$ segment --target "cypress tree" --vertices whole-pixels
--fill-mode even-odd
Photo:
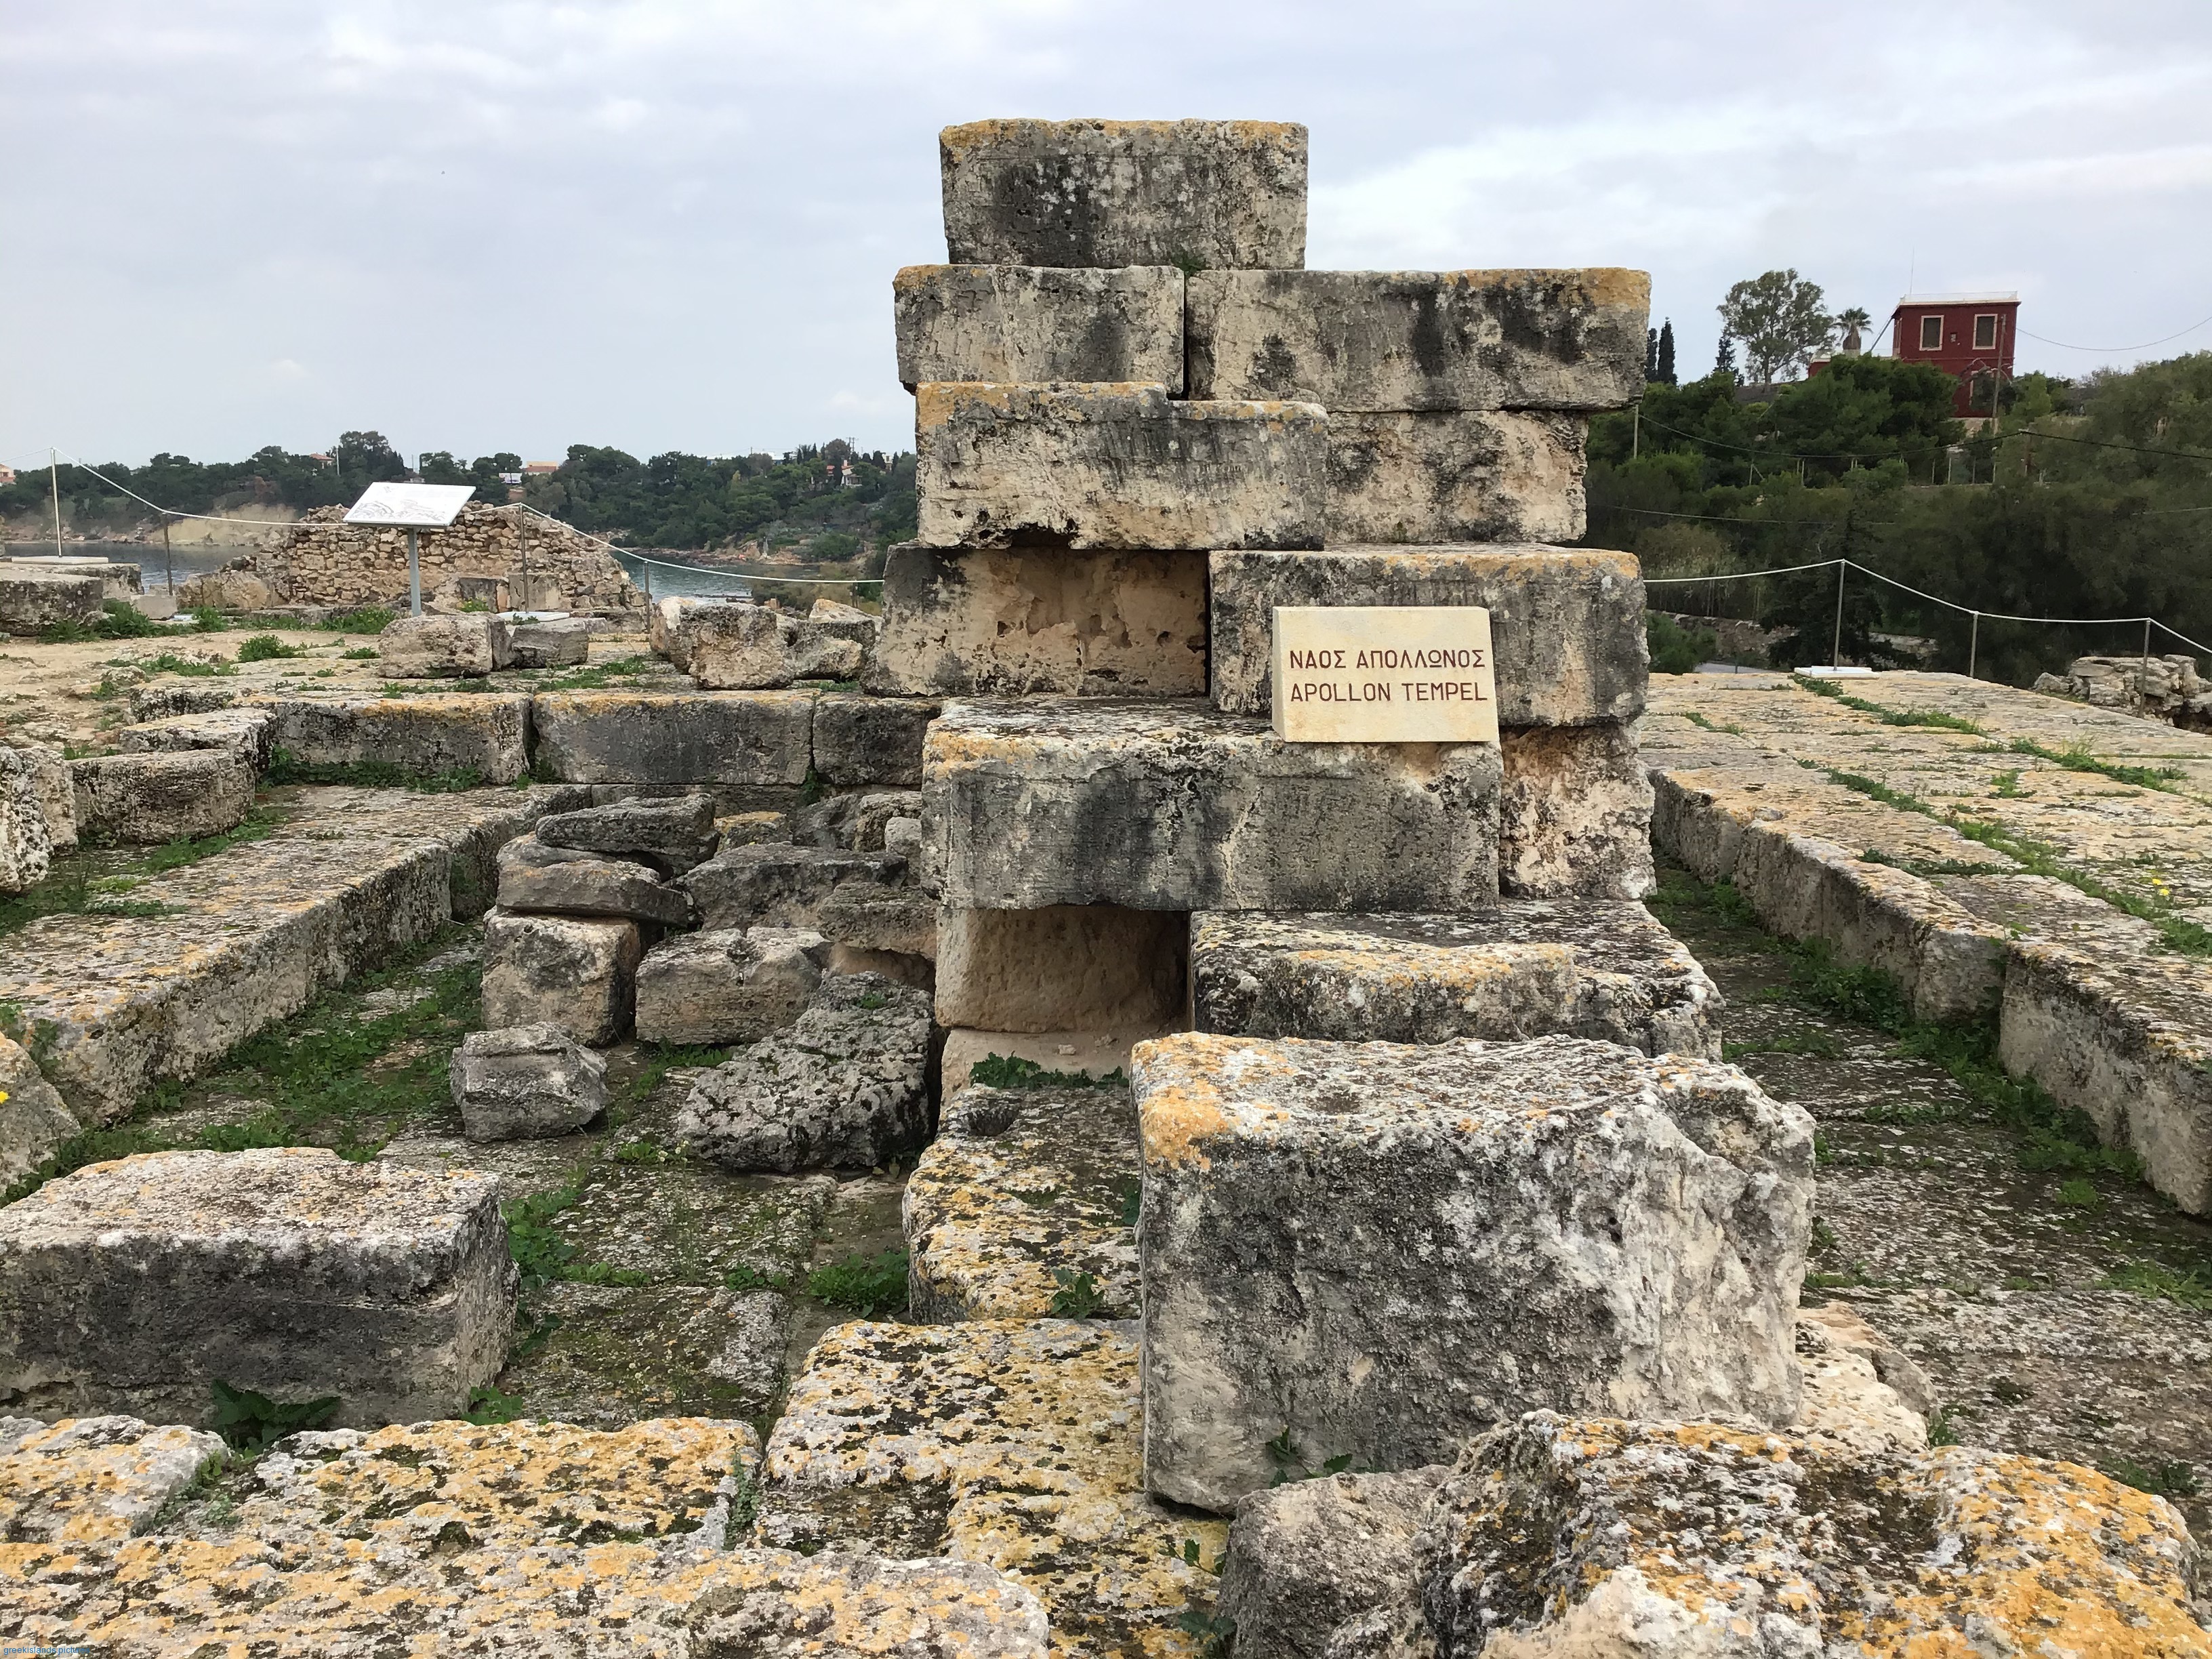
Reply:
[[[1647,329],[1647,347],[1644,378],[1647,384],[1661,379],[1659,367],[1659,337],[1657,331]]]
[[[1647,379],[1653,379],[1670,386],[1677,384],[1675,357],[1675,345],[1670,319],[1662,323],[1658,335],[1656,348],[1656,375],[1647,375]]]

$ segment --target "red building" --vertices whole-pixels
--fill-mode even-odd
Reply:
[[[1893,313],[1893,356],[1910,362],[1930,363],[1953,376],[1957,383],[1954,410],[1960,418],[1985,418],[1990,415],[1996,386],[2013,376],[2019,300],[2016,293],[1908,296],[1899,301]]]

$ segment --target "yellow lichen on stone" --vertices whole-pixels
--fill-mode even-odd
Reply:
[[[169,1498],[187,1488],[204,1470],[221,1464],[224,1445],[216,1435],[180,1426],[154,1427],[127,1417],[70,1419],[52,1425],[33,1425],[11,1443],[9,1429],[25,1427],[25,1419],[0,1419],[0,1539],[83,1546],[118,1542],[144,1528]]]

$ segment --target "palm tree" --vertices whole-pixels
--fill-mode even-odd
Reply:
[[[1858,355],[1862,350],[1862,331],[1870,326],[1872,320],[1870,314],[1863,307],[1852,307],[1838,313],[1835,319],[1836,325],[1844,331],[1838,350],[1841,355]]]

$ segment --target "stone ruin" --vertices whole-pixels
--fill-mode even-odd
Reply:
[[[364,1655],[403,1627],[415,1650],[702,1654],[1419,1656],[2203,1653],[2203,1560],[2171,1506],[2079,1468],[1928,1443],[1925,1378],[1849,1313],[1799,1310],[1814,1186],[1812,1120],[1718,1058],[1714,985],[1649,913],[1650,797],[1634,734],[1645,690],[1642,579],[1631,557],[1554,545],[1580,535],[1585,423],[1639,387],[1647,286],[1632,271],[1307,272],[1304,128],[1271,124],[983,121],[943,135],[948,263],[895,279],[900,377],[916,392],[921,534],[890,557],[882,622],[677,601],[654,607],[652,640],[682,683],[521,698],[538,773],[579,787],[499,849],[478,1032],[454,1054],[452,1086],[471,1140],[569,1133],[605,1105],[603,1048],[623,1039],[738,1046],[695,1082],[677,1126],[691,1158],[753,1177],[905,1161],[911,1322],[854,1321],[819,1339],[771,1425],[665,1419],[614,1431],[447,1422],[497,1370],[515,1295],[488,1177],[282,1152],[157,1155],[82,1170],[0,1212],[0,1384],[30,1417],[0,1421],[10,1638],[111,1639],[130,1653],[287,1638]],[[1290,741],[1277,610],[1487,611],[1492,737],[1466,738],[1417,702],[1384,741]],[[147,1527],[210,1455],[203,1386],[211,1377],[343,1401],[335,1427],[292,1437],[265,1458],[232,1554]]]
[[[2083,702],[2095,708],[2125,712],[2192,730],[2212,730],[2212,687],[2200,675],[2195,656],[2174,653],[2158,656],[2087,656],[2073,659],[2063,674],[2042,673],[2034,683],[2034,690]]]

